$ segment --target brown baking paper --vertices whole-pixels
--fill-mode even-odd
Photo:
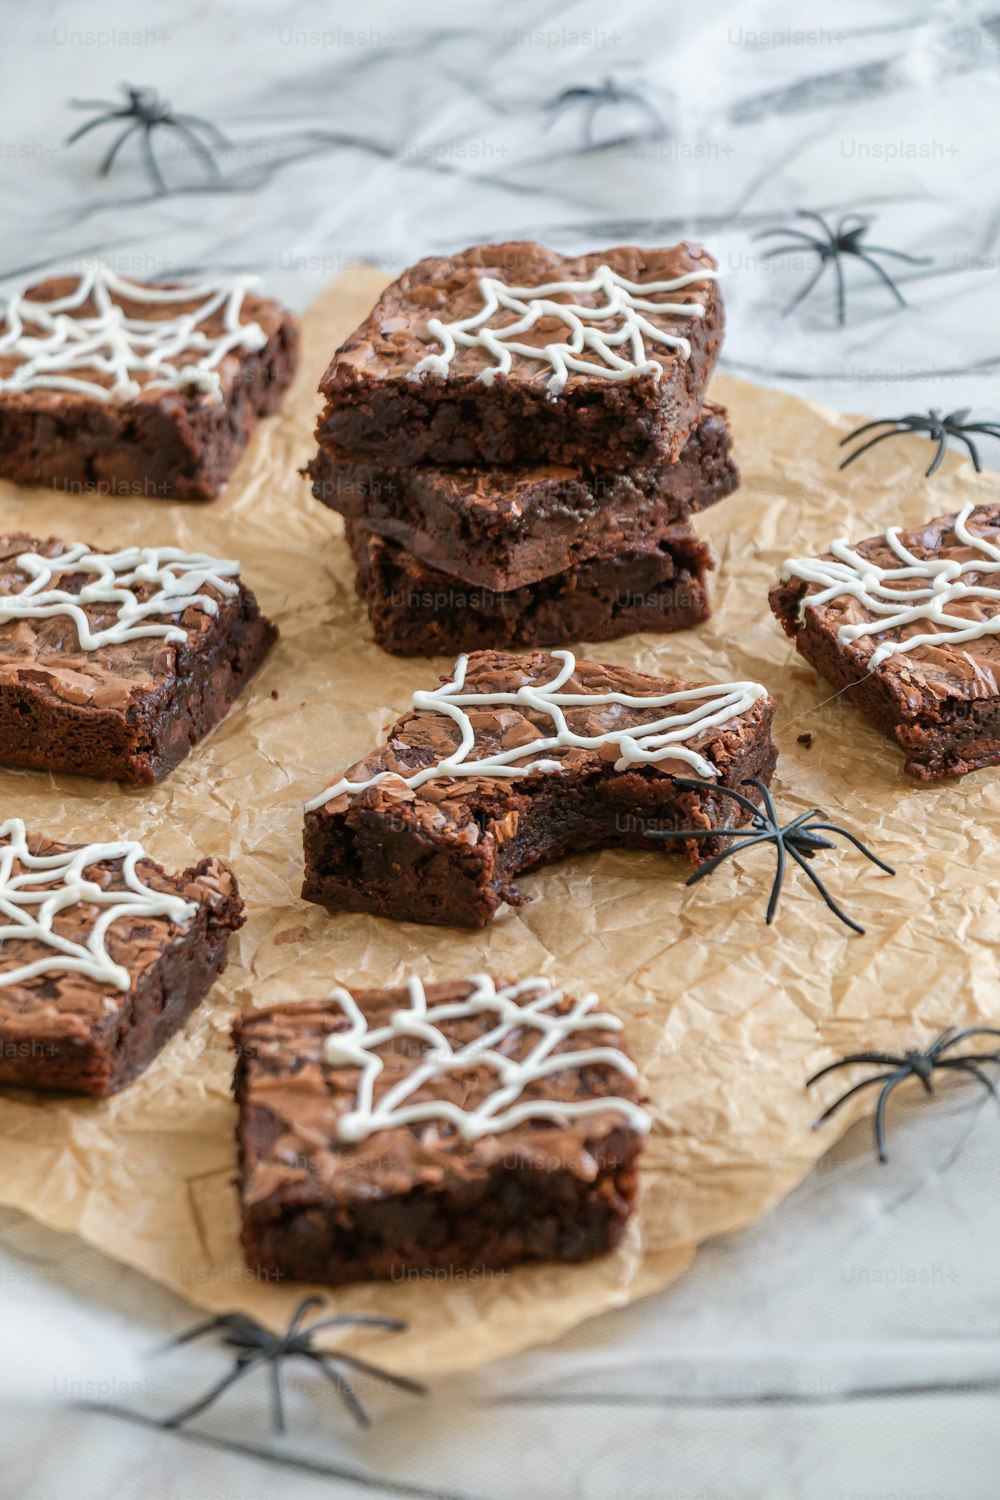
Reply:
[[[229,1026],[237,1008],[325,995],[333,983],[392,984],[412,970],[429,979],[487,969],[516,978],[542,972],[573,988],[592,987],[625,1018],[656,1118],[645,1156],[639,1211],[619,1252],[585,1266],[531,1266],[500,1275],[353,1286],[330,1294],[336,1309],[400,1316],[407,1334],[354,1336],[349,1347],[419,1373],[467,1368],[557,1336],[588,1317],[669,1284],[686,1266],[703,1239],[753,1222],[801,1180],[852,1116],[812,1131],[820,1101],[834,1098],[836,1078],[814,1099],[803,1088],[809,1073],[845,1050],[921,1044],[946,1025],[997,1019],[1000,915],[987,878],[1000,825],[1000,769],[929,787],[905,777],[901,756],[797,657],[767,609],[766,593],[787,553],[820,550],[833,536],[863,537],[893,521],[915,523],[972,499],[997,500],[997,484],[952,455],[931,483],[920,478],[930,447],[913,437],[885,444],[839,475],[837,442],[850,421],[786,395],[721,378],[712,393],[730,407],[744,487],[699,521],[718,554],[714,618],[699,630],[595,645],[590,654],[670,676],[762,679],[778,698],[776,797],[788,817],[816,803],[872,843],[899,871],[889,879],[846,847],[822,856],[824,878],[869,931],[859,938],[840,925],[793,867],[772,929],[762,925],[774,850],[737,857],[690,891],[683,860],[619,849],[570,860],[524,879],[534,901],[520,912],[505,908],[487,932],[434,929],[358,915],[333,916],[300,900],[302,803],[374,745],[417,687],[433,686],[450,661],[396,660],[373,646],[337,518],[314,501],[297,471],[311,454],[317,382],[332,350],[366,313],[385,279],[374,271],[354,271],[323,297],[305,319],[303,370],[282,414],[263,425],[223,498],[206,506],[72,496],[0,486],[2,526],[102,545],[175,544],[243,559],[245,577],[283,632],[271,659],[223,724],[160,788],[136,791],[90,780],[0,769],[3,812],[64,841],[133,836],[170,869],[218,854],[235,866],[249,911],[223,981],[141,1080],[104,1103],[8,1090],[0,1097],[0,1200],[83,1240],[210,1310],[242,1309],[280,1327],[304,1288],[256,1282],[243,1267],[238,1243]]]

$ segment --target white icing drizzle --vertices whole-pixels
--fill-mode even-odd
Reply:
[[[522,1098],[526,1085],[563,1070],[605,1065],[632,1079],[638,1075],[635,1065],[621,1050],[604,1046],[554,1052],[561,1043],[586,1030],[622,1030],[622,1022],[612,1015],[594,1010],[598,996],[587,993],[565,1014],[551,1014],[563,999],[563,990],[553,989],[546,979],[534,978],[497,990],[490,975],[470,975],[472,993],[464,1000],[428,1007],[423,984],[416,976],[407,981],[409,1007],[395,1011],[387,1025],[373,1029],[349,992],[337,986],[329,998],[340,1004],[349,1020],[349,1029],[329,1035],[324,1042],[323,1057],[328,1067],[360,1069],[354,1107],[341,1116],[336,1127],[341,1140],[354,1144],[383,1129],[444,1119],[467,1141],[504,1131],[533,1118],[560,1122],[610,1111],[622,1114],[632,1128],[645,1134],[651,1118],[635,1103],[615,1096],[569,1101]],[[472,1111],[441,1098],[407,1103],[420,1088],[446,1075],[485,1065],[496,1070],[497,1087]],[[375,1084],[385,1064],[376,1049],[404,1036],[425,1043],[428,1050],[410,1073],[374,1101]],[[493,1013],[497,1023],[463,1046],[453,1047],[440,1024]],[[531,1028],[539,1033],[522,1062],[505,1055],[505,1046],[513,1034]],[[521,1005],[518,999],[537,990],[536,997]]]
[[[232,349],[259,350],[268,340],[258,323],[239,321],[245,293],[257,278],[241,277],[222,282],[170,287],[132,283],[98,262],[84,267],[75,289],[63,297],[46,303],[15,294],[6,308],[6,332],[0,332],[0,357],[13,356],[23,361],[0,380],[0,391],[13,392],[46,389],[79,393],[109,404],[135,401],[143,388],[136,375],[151,375],[145,388],[195,389],[222,401],[218,364]],[[140,303],[167,305],[197,302],[197,306],[161,320],[127,316],[116,297]],[[223,327],[219,334],[209,334],[202,325],[221,311]],[[80,371],[97,371],[110,378],[110,385],[79,375]],[[77,315],[88,299],[92,300],[97,312]]]
[[[493,277],[482,277],[478,283],[484,307],[467,318],[445,323],[435,317],[427,321],[428,332],[443,345],[441,353],[426,355],[407,376],[415,380],[425,372],[447,377],[458,346],[484,349],[496,362],[482,370],[477,378],[488,386],[498,374],[508,375],[515,355],[551,366],[553,372],[545,387],[551,396],[559,395],[573,371],[619,383],[648,374],[659,380],[663,367],[647,354],[645,341],[678,349],[686,360],[690,355],[690,341],[664,331],[642,314],[676,315],[703,319],[706,310],[702,303],[653,302],[649,296],[678,290],[696,282],[717,280],[719,272],[702,268],[665,281],[630,282],[604,264],[586,281],[557,281],[534,287],[511,287]],[[517,341],[542,318],[554,318],[567,325],[566,340],[539,346]],[[597,292],[606,299],[595,306],[550,300],[561,294],[576,297]],[[488,327],[489,320],[498,312],[513,312],[517,317],[502,327]],[[580,358],[588,350],[597,360]]]
[[[146,856],[141,844],[133,841],[93,844],[40,857],[29,851],[23,820],[13,818],[0,825],[0,951],[5,942],[16,940],[41,942],[51,951],[43,958],[0,973],[0,987],[22,983],[42,974],[79,973],[124,992],[132,985],[128,970],[111,959],[104,944],[110,924],[125,917],[138,918],[164,917],[177,924],[188,922],[197,911],[197,905],[147,887],[136,870],[137,861]],[[64,909],[82,903],[105,908],[91,928],[85,946],[55,932],[53,922]],[[86,870],[99,862],[120,860],[125,889],[108,890],[86,877]]]
[[[897,568],[883,568],[856,553],[844,538],[833,542],[829,549],[835,559],[803,558],[786,560],[782,575],[784,582],[793,577],[820,585],[820,592],[804,596],[799,609],[822,606],[837,597],[851,596],[876,619],[842,625],[836,635],[842,643],[900,628],[918,619],[934,623],[935,631],[915,634],[906,639],[878,643],[868,661],[872,671],[892,655],[927,645],[954,644],[1000,633],[1000,588],[965,583],[967,574],[986,575],[1000,574],[1000,548],[970,530],[968,524],[976,503],[968,502],[954,519],[953,528],[957,539],[978,555],[966,561],[943,557],[918,558],[901,543],[899,526],[886,528],[884,540],[902,565]],[[949,606],[960,600],[987,600],[998,612],[987,619],[976,619],[948,613]],[[929,587],[895,587],[908,580],[926,580]]]
[[[554,650],[549,654],[562,665],[549,683],[522,686],[515,692],[463,693],[469,656],[458,657],[452,680],[433,690],[413,693],[413,707],[448,715],[460,729],[460,743],[450,756],[407,777],[393,771],[381,771],[359,783],[343,778],[306,804],[307,813],[344,793],[355,794],[390,778],[415,790],[432,779],[468,776],[513,777],[560,772],[562,762],[544,757],[546,751],[567,748],[597,749],[612,744],[618,751],[615,770],[670,759],[685,761],[702,777],[715,778],[718,769],[684,742],[730,721],[768,694],[759,682],[741,681],[701,686],[655,696],[634,696],[622,693],[570,693],[561,690],[576,668],[576,656],[569,650]],[[533,709],[552,718],[553,734],[476,759],[470,758],[477,742],[467,708],[490,709],[506,705]],[[689,710],[667,714],[651,722],[589,736],[577,734],[567,726],[564,709],[576,707],[672,708],[690,703]]]
[[[82,543],[75,543],[55,558],[31,551],[18,555],[17,564],[30,578],[23,590],[13,595],[0,594],[0,624],[65,615],[73,618],[82,650],[91,651],[110,644],[120,644],[155,635],[169,641],[184,641],[188,633],[178,624],[152,623],[148,617],[180,614],[188,608],[197,608],[214,617],[218,611],[217,600],[201,591],[210,586],[227,598],[238,594],[239,562],[171,548],[129,548],[116,553],[94,553]],[[86,605],[118,604],[116,621],[101,629],[93,629],[86,611]],[[94,579],[76,592],[49,586],[54,576],[69,573],[94,574]],[[133,591],[138,584],[151,585],[156,591],[143,601]]]

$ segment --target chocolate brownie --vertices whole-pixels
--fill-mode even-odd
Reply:
[[[161,780],[223,717],[276,638],[276,628],[261,614],[255,595],[239,581],[240,563],[167,548],[129,548],[113,553],[16,534],[0,536],[0,764],[76,773],[145,785]]]
[[[589,560],[532,585],[497,594],[431,568],[402,548],[347,521],[347,538],[357,566],[356,589],[366,600],[376,643],[395,655],[454,655],[464,650],[544,645],[576,640],[606,640],[641,631],[668,632],[695,626],[709,617],[711,609],[704,575],[714,566],[708,548],[687,525],[671,527],[616,557]]]
[[[275,410],[297,367],[298,336],[293,318],[283,307],[248,291],[249,279],[193,285],[133,283],[98,265],[79,274],[45,280],[10,300],[0,325],[0,475],[21,484],[42,484],[73,492],[208,499],[220,492],[259,418]]]
[[[618,247],[577,257],[563,256],[531,241],[477,246],[449,258],[425,258],[386,289],[370,316],[336,353],[319,387],[327,402],[317,433],[321,446],[331,445],[393,467],[426,463],[470,466],[559,464],[610,469],[677,458],[696,423],[723,336],[723,310],[712,257],[698,244],[655,249]]]
[[[206,858],[180,875],[169,875],[134,842],[103,841],[88,845],[58,843],[38,834],[27,834],[20,819],[0,824],[0,906],[6,922],[0,929],[0,1083],[34,1089],[63,1089],[103,1096],[114,1093],[142,1072],[205,996],[226,966],[229,936],[243,924],[243,908],[234,874],[216,858]]]
[[[514,876],[573,853],[610,846],[649,849],[648,830],[692,826],[728,830],[747,816],[711,784],[738,788],[753,778],[769,781],[777,754],[769,733],[775,705],[760,683],[693,684],[585,660],[561,650],[520,655],[486,650],[461,657],[443,687],[414,693],[413,708],[390,728],[385,746],[372,752],[306,805],[304,897],[337,910],[364,911],[410,920],[469,927],[485,926],[502,903],[519,906],[529,898],[515,886]],[[688,839],[687,854],[695,865],[723,849],[724,839]],[[695,776],[709,783],[702,789],[681,789],[674,778]]]
[[[636,1198],[636,1162],[650,1119],[639,1106],[635,1067],[624,1047],[619,1019],[598,1009],[594,994],[577,1001],[539,978],[511,985],[479,974],[470,979],[426,985],[413,978],[403,989],[334,990],[328,999],[246,1012],[234,1027],[243,1246],[249,1266],[272,1277],[327,1283],[481,1272],[536,1258],[579,1262],[617,1245]]]
[[[969,504],[959,514],[940,517],[910,531],[895,527],[852,546],[840,540],[823,557],[790,559],[770,597],[771,607],[801,654],[905,751],[907,772],[923,780],[957,776],[1000,761],[1000,504]]]
[[[739,474],[731,455],[731,438],[725,409],[707,404],[678,461],[601,474],[547,464],[526,470],[481,469],[393,468],[359,460],[339,450],[320,450],[309,467],[315,497],[350,520],[402,546],[425,564],[497,593],[518,589],[594,558],[613,558],[726,497],[739,486]]]

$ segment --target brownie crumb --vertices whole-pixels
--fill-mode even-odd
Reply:
[[[813,740],[813,735],[809,732],[804,732],[797,737],[797,743],[801,744],[807,749],[811,747]]]

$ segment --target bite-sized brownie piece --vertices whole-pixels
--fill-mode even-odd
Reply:
[[[940,517],[910,531],[897,527],[853,545],[838,540],[822,557],[790,559],[770,596],[771,607],[801,654],[903,748],[908,772],[923,780],[959,775],[1000,762],[1000,504],[969,504],[959,514]]]
[[[309,467],[315,497],[347,518],[400,545],[430,566],[499,593],[518,589],[594,558],[615,557],[726,497],[739,486],[739,474],[731,455],[731,438],[725,409],[707,404],[677,463],[656,464],[603,473],[550,465],[523,470],[381,466],[341,452],[321,449]]]
[[[695,243],[655,249],[618,247],[575,257],[563,256],[531,241],[477,246],[449,258],[425,258],[386,289],[370,316],[336,353],[319,387],[328,402],[317,433],[321,445],[332,445],[391,466],[424,463],[479,466],[551,463],[607,469],[677,458],[697,420],[723,336],[723,306],[715,280],[716,261]]]
[[[413,978],[401,989],[334,990],[328,999],[245,1012],[234,1028],[243,1247],[249,1266],[266,1275],[327,1284],[495,1269],[536,1258],[579,1262],[618,1244],[636,1197],[636,1162],[650,1119],[640,1107],[635,1067],[624,1046],[619,1019],[598,1009],[596,995],[573,999],[540,978],[512,984],[479,975],[463,980],[425,985]]]
[[[248,290],[251,278],[196,284],[131,282],[102,266],[93,266],[78,275],[49,278],[10,300],[0,323],[0,475],[21,484],[42,484],[71,492],[210,500],[223,487],[260,417],[275,410],[294,373],[298,355],[298,331],[290,312]]]
[[[25,831],[23,821],[14,818],[0,825],[0,905],[6,917],[0,932],[0,1083],[34,1089],[62,1089],[102,1096],[113,1094],[142,1072],[205,996],[226,966],[229,936],[243,924],[243,906],[232,870],[215,858],[206,858],[180,875],[169,874],[136,843],[110,840],[88,845],[64,844]]]
[[[714,566],[707,546],[685,525],[670,527],[617,557],[589,560],[529,586],[498,594],[433,569],[398,546],[347,521],[347,538],[357,566],[356,587],[366,601],[376,643],[395,655],[454,655],[464,650],[546,645],[575,640],[606,640],[641,631],[668,632],[702,623],[711,613],[705,574]]]
[[[519,906],[528,899],[513,882],[518,874],[573,853],[608,846],[650,848],[649,830],[694,826],[725,831],[745,820],[746,814],[713,786],[738,787],[755,778],[768,783],[778,755],[769,734],[775,702],[755,681],[697,685],[585,660],[562,650],[521,655],[486,650],[458,658],[453,677],[434,690],[414,693],[412,709],[391,727],[385,746],[372,752],[306,805],[304,897],[337,910],[364,911],[417,921],[471,927],[486,926],[502,903]],[[725,848],[724,839],[695,838],[682,845],[694,864]],[[704,788],[680,788],[674,778],[704,778]]]
[[[0,763],[103,777],[146,786],[163,778],[223,717],[276,638],[277,630],[261,613],[255,595],[239,581],[240,563],[169,548],[129,548],[113,553],[15,534],[0,536]]]

